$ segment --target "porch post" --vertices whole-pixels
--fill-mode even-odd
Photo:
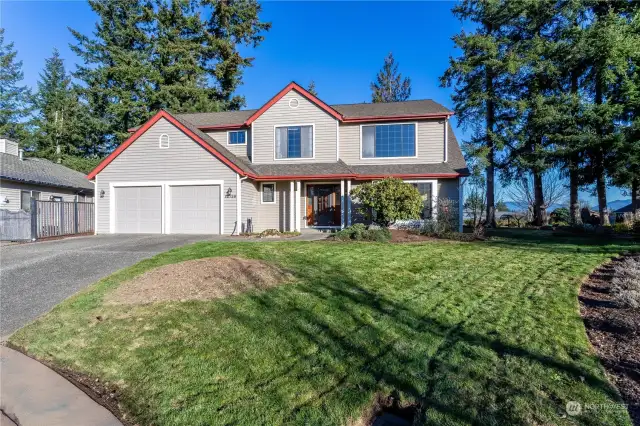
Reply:
[[[346,196],[347,208],[347,216],[346,223],[347,221],[347,226],[351,226],[351,219],[352,221],[351,214],[351,194],[350,196],[351,190],[351,179],[347,179],[347,192]]]
[[[290,181],[289,202],[289,231],[294,231],[294,200],[295,196],[294,191],[294,181]]]
[[[341,202],[340,207],[341,205],[341,228],[344,228],[345,224],[345,195],[344,197],[345,191],[345,182],[343,178],[341,181],[340,192]]]
[[[295,230],[297,231],[301,231],[301,211],[300,213],[301,205],[301,181],[296,181],[296,185],[295,208]]]

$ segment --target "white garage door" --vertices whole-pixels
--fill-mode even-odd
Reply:
[[[220,234],[220,185],[202,185],[200,186],[170,186],[171,207],[170,232],[174,234]]]
[[[115,195],[115,233],[162,233],[162,186],[152,187],[114,187]]]

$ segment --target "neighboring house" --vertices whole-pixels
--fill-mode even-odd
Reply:
[[[438,196],[460,200],[462,178],[468,175],[468,170],[449,121],[452,112],[438,103],[428,100],[370,104],[327,105],[295,83],[290,83],[260,109],[211,113],[177,114],[161,111],[140,128],[87,176],[96,182],[97,233],[183,233],[228,234],[274,228],[283,231],[310,228],[337,228],[349,225],[360,218],[348,194],[353,187],[367,181],[393,176],[414,184],[425,198],[424,218],[433,217]]]
[[[30,211],[30,201],[32,197],[38,200],[49,201],[77,201],[92,202],[94,193],[94,184],[83,174],[45,159],[23,156],[23,151],[19,148],[18,143],[5,138],[0,138],[0,209],[15,211],[19,210]]]
[[[619,209],[615,210],[614,215],[614,220],[616,221],[623,220],[626,216],[631,217],[632,217],[633,209],[633,204],[631,203]]]

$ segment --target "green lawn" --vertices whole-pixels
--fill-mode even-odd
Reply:
[[[589,345],[578,311],[577,295],[581,280],[598,265],[630,246],[588,245],[588,240],[539,240],[535,233],[525,240],[507,239],[473,243],[435,242],[401,245],[369,243],[295,242],[253,243],[200,243],[164,253],[111,276],[66,301],[38,321],[18,331],[9,340],[35,356],[117,384],[122,389],[124,411],[140,424],[173,425],[247,424],[346,424],[358,418],[378,394],[399,393],[403,401],[420,405],[419,424],[590,424],[631,424],[624,409],[591,411],[576,417],[565,416],[566,401],[596,404],[620,402]],[[231,254],[270,261],[294,272],[298,279],[292,284],[209,302],[166,303],[136,307],[104,306],[101,299],[122,281],[156,266],[198,258]]]

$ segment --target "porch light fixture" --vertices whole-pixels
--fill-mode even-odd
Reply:
[[[100,198],[104,198],[105,194],[105,191],[103,190],[101,190],[99,194],[100,196]]]

